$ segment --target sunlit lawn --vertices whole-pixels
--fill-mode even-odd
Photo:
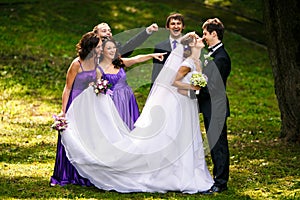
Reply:
[[[247,40],[237,34],[226,32],[224,43],[232,59],[232,69],[227,88],[231,109],[231,116],[228,121],[231,160],[229,190],[220,194],[209,196],[204,196],[199,194],[191,195],[171,192],[164,194],[138,193],[128,194],[120,194],[116,192],[102,191],[97,189],[70,185],[65,187],[49,187],[49,181],[53,169],[55,156],[57,133],[50,129],[53,114],[57,114],[61,107],[61,93],[64,85],[66,69],[75,55],[75,45],[84,32],[91,30],[93,26],[102,21],[106,21],[111,24],[115,34],[124,30],[144,26],[156,21],[163,27],[165,16],[174,9],[175,5],[161,4],[148,2],[126,1],[94,1],[89,1],[82,3],[75,1],[53,1],[49,2],[37,1],[33,3],[7,4],[0,5],[1,12],[0,21],[0,53],[1,57],[0,66],[0,115],[1,119],[0,130],[0,199],[7,199],[147,199],[195,199],[199,198],[208,199],[300,199],[299,145],[287,144],[280,140],[280,115],[274,91],[272,72],[268,59],[267,52],[265,48]],[[141,110],[147,97],[151,70],[151,62],[135,66],[134,70],[128,71],[129,84],[133,87]],[[159,36],[152,37],[138,53],[152,52],[146,47],[152,47]],[[191,18],[189,30],[199,30],[199,24],[194,24]],[[212,165],[208,153],[207,161],[211,171]],[[190,6],[187,12],[182,5],[180,11],[190,13]]]

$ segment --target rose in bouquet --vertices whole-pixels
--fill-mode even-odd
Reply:
[[[112,95],[112,91],[110,89],[111,85],[108,80],[102,79],[98,79],[97,81],[91,84],[94,89],[94,91],[96,94],[97,95],[101,93],[103,94],[107,94]]]
[[[66,117],[56,116],[58,115],[54,115],[53,114],[54,122],[51,126],[51,128],[55,129],[53,130],[61,131],[65,130],[67,128],[67,124],[68,124],[66,119],[64,118]]]

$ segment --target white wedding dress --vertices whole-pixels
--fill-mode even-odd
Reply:
[[[68,158],[82,176],[88,178],[96,187],[106,190],[113,190],[124,193],[133,192],[160,192],[177,191],[185,193],[195,193],[207,190],[214,184],[206,164],[199,123],[197,100],[191,99],[178,93],[176,88],[172,86],[175,75],[182,62],[183,46],[178,46],[172,53],[154,85],[139,118],[135,124],[135,128],[131,132],[123,122],[109,95],[95,95],[92,86],[80,94],[72,103],[67,113],[68,127],[62,134],[62,142],[65,147]],[[191,71],[195,70],[194,63],[186,59],[185,66],[191,67]],[[188,74],[184,81],[189,81]]]

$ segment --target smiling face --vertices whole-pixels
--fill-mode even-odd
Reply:
[[[167,29],[170,31],[170,34],[172,38],[176,39],[180,37],[181,37],[182,32],[184,28],[182,21],[181,21],[177,19],[170,19]]]
[[[115,43],[111,41],[107,41],[105,44],[105,46],[103,48],[103,57],[107,59],[107,58],[113,60],[115,57],[117,49]]]
[[[218,38],[216,31],[212,31],[211,34],[208,30],[207,32],[207,29],[203,29],[203,38],[207,45],[209,46],[213,46],[218,43],[221,41]]]
[[[111,38],[112,36],[111,28],[110,28],[108,24],[104,23],[102,23],[97,26],[97,31],[98,35],[102,38]]]

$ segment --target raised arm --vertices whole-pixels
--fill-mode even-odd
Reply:
[[[145,29],[136,35],[124,44],[119,47],[119,53],[120,53],[122,57],[127,57],[131,55],[135,48],[136,48],[146,41],[150,35],[154,32],[158,31],[158,27],[156,23],[153,23]]]

